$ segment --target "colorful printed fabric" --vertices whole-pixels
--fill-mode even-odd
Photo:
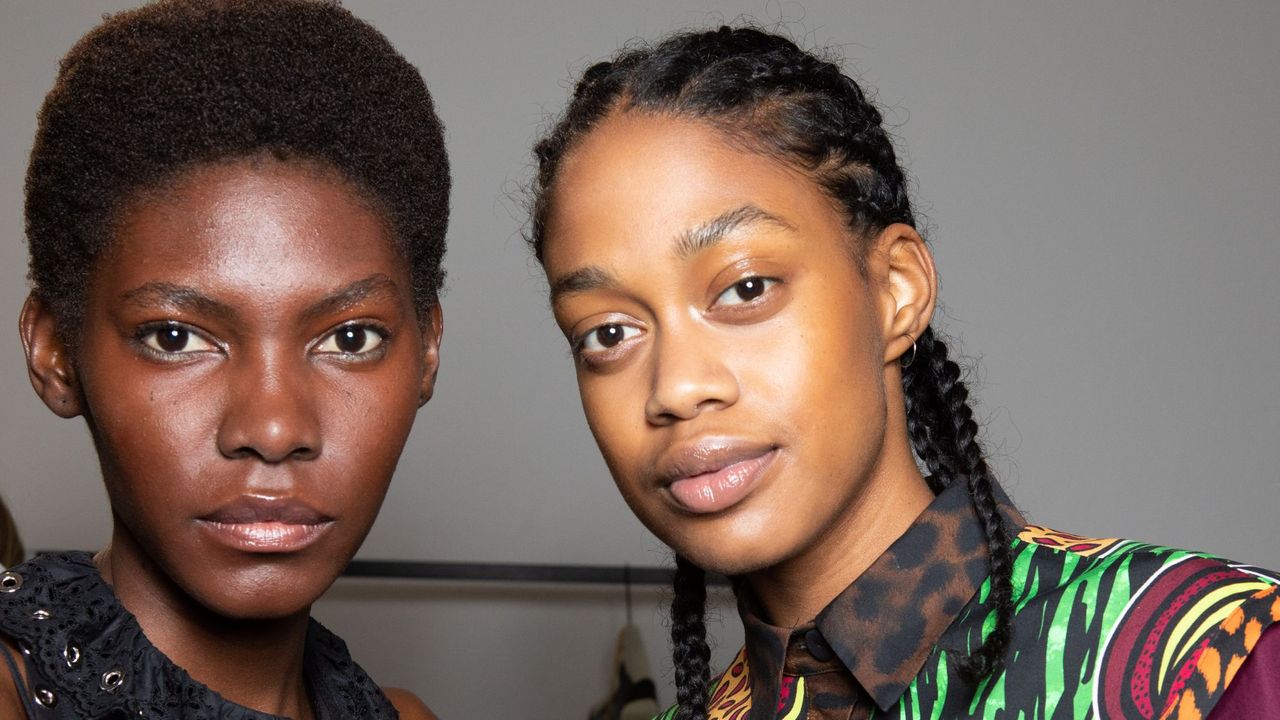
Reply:
[[[1015,540],[1013,637],[1003,670],[973,686],[961,677],[956,663],[993,627],[984,536],[963,487],[946,489],[891,548],[805,627],[781,629],[765,623],[749,597],[740,600],[747,644],[715,685],[708,707],[709,720],[848,720],[865,718],[940,719],[960,718],[1201,720],[1207,717],[1269,626],[1280,627],[1280,576],[1201,554],[1113,538],[1087,538],[1026,524],[1006,500],[1002,507],[1009,522],[1022,530]],[[1280,643],[1279,631],[1268,634],[1267,644]],[[1280,717],[1279,706],[1264,716]]]

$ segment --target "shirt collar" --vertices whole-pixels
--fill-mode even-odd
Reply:
[[[788,660],[788,648],[797,646],[815,628],[840,662],[883,711],[892,708],[912,682],[946,629],[952,624],[989,574],[985,536],[963,481],[943,490],[889,549],[820,612],[813,624],[797,629],[775,627],[762,620],[749,592],[741,592],[739,606],[744,622],[746,651],[752,686],[752,706],[776,707],[784,668]],[[994,493],[1012,530],[1025,524],[1000,487],[993,482]]]

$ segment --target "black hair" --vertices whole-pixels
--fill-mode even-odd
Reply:
[[[642,112],[691,118],[719,129],[729,141],[746,150],[764,154],[805,172],[838,203],[856,236],[863,242],[894,222],[916,226],[905,178],[878,109],[838,65],[805,51],[786,38],[755,29],[722,27],[718,30],[680,33],[657,45],[626,49],[611,61],[595,64],[585,71],[563,116],[534,148],[539,167],[534,183],[530,238],[535,255],[541,262],[546,238],[546,224],[560,164],[582,138],[613,112]],[[909,435],[914,450],[927,470],[933,492],[964,482],[987,539],[992,588],[990,602],[996,614],[995,630],[960,665],[965,678],[976,681],[1001,667],[1010,636],[1012,609],[1012,536],[998,506],[959,366],[948,358],[947,346],[930,327],[917,339],[912,361],[902,369]],[[703,609],[705,593],[702,570],[678,557],[671,625],[680,720],[704,720],[709,680]],[[865,246],[853,254],[865,271]]]
[[[63,59],[55,85],[44,101],[26,179],[26,220],[33,294],[54,311],[63,341],[74,345],[83,313],[84,294],[94,260],[110,243],[121,208],[141,192],[159,188],[194,165],[264,155],[325,166],[343,175],[381,215],[410,268],[415,302],[422,317],[435,302],[442,284],[450,178],[441,125],[420,73],[376,30],[333,2],[306,0],[165,0],[111,16],[79,41]]]

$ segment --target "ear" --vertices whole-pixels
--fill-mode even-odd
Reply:
[[[75,417],[83,412],[80,389],[71,355],[59,336],[57,330],[57,320],[52,310],[33,294],[28,296],[19,317],[19,329],[28,367],[29,378],[35,391],[54,413],[65,418]]]
[[[428,312],[429,325],[424,328],[423,346],[424,360],[424,373],[420,390],[420,398],[419,407],[426,404],[432,397],[439,367],[439,352],[443,329],[443,319],[441,305],[437,301]]]
[[[885,349],[884,361],[888,363],[896,360],[909,350],[931,321],[935,307],[937,291],[937,275],[932,255],[918,231],[909,225],[899,223],[888,226],[876,239],[873,251],[875,259],[874,273],[882,280],[880,289]]]

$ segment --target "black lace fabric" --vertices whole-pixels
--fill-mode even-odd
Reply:
[[[31,720],[112,720],[126,718],[204,720],[283,720],[278,716],[266,714],[230,702],[189,676],[149,642],[133,615],[125,610],[98,572],[88,553],[45,554],[0,574],[0,632],[18,646],[30,677],[27,688],[35,714]],[[398,718],[392,705],[362,669],[351,658],[343,641],[313,619],[309,626],[304,657],[306,682],[319,720]]]

